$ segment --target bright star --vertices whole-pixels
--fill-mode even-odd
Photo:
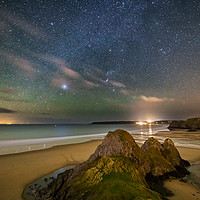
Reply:
[[[66,84],[64,84],[60,87],[64,90],[68,89],[68,85]]]

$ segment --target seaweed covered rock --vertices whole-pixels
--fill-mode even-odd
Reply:
[[[154,177],[158,177],[177,171],[177,167],[184,168],[186,161],[183,161],[173,143],[170,139],[166,139],[164,143],[162,144],[154,138],[150,138],[143,144],[141,148],[138,146],[132,136],[126,131],[117,129],[119,130],[108,133],[101,145],[98,146],[95,152],[91,155],[87,161],[78,165],[71,171],[63,173],[45,189],[36,191],[35,199],[42,200],[46,199],[51,200],[73,200],[112,199],[124,200],[129,199],[141,199],[146,200],[148,199],[161,200],[162,198],[160,194],[150,189],[149,179],[147,182],[147,177],[150,173]]]

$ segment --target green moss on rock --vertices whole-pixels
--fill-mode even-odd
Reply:
[[[162,197],[157,193],[147,188],[147,184],[145,178],[139,170],[137,165],[134,164],[130,159],[122,157],[103,157],[95,161],[94,166],[97,166],[89,169],[76,181],[70,195],[69,194],[68,199],[86,199],[84,200],[97,199],[101,200],[110,199],[115,199],[119,200],[134,199],[139,196],[144,199],[153,199],[158,200]],[[75,188],[79,192],[75,194]]]

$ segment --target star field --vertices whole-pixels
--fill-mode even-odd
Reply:
[[[98,120],[123,120],[183,118],[198,116],[200,107],[200,2],[196,0],[126,0],[122,1],[106,0],[85,1],[81,0],[51,0],[47,1],[41,0],[32,1],[26,0],[13,1],[9,0],[0,0],[0,103],[2,123],[9,120],[14,123],[32,123],[43,122],[47,123],[62,122],[84,122]],[[4,108],[11,112],[5,112]]]

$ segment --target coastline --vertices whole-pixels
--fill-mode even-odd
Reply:
[[[0,157],[0,195],[0,199],[14,200],[22,200],[22,193],[26,185],[27,185],[43,176],[51,173],[54,171],[69,165],[75,165],[88,159],[91,154],[95,151],[96,147],[100,144],[102,140],[95,140],[91,141],[85,142],[84,143],[61,145],[52,147],[47,149],[21,153],[16,154],[2,155]],[[187,183],[183,183],[177,180],[173,180],[171,181],[165,182],[165,186],[172,191],[175,195],[169,199],[181,199],[179,195],[182,195],[182,190],[187,191],[194,192],[190,194],[191,198],[196,197],[191,195],[197,190],[200,194],[200,190],[193,185],[188,182]],[[200,160],[200,149],[191,148],[183,147],[177,147],[182,157],[187,160],[193,163]],[[181,183],[181,191],[176,191],[180,186]]]

